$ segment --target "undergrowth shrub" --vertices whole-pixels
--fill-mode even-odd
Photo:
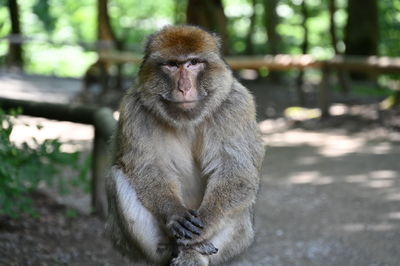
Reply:
[[[7,113],[0,108],[0,215],[4,215],[12,217],[17,217],[23,213],[29,214],[36,217],[38,213],[34,207],[30,194],[38,189],[39,185],[44,182],[49,186],[57,186],[60,193],[68,193],[71,186],[79,187],[85,191],[89,191],[89,182],[88,178],[90,162],[90,157],[88,157],[82,162],[80,152],[68,153],[60,151],[61,143],[56,139],[48,139],[41,143],[33,138],[34,145],[29,145],[25,142],[18,146],[9,139],[14,127],[14,120],[22,110],[13,110]],[[67,179],[61,177],[61,172],[68,168],[73,169],[74,176]]]

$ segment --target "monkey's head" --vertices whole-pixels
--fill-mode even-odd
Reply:
[[[220,42],[218,37],[194,26],[168,26],[149,37],[146,47],[146,53],[139,74],[139,91],[143,104],[157,116],[173,126],[180,127],[199,122],[218,107],[229,92],[231,88],[233,78],[230,69],[222,58],[220,48]]]

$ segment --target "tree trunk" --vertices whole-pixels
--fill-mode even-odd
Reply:
[[[108,9],[108,0],[97,0],[97,29],[98,49],[99,51],[121,49],[122,45],[117,39],[115,34],[112,29]],[[100,82],[103,89],[101,95],[106,94],[110,86],[110,64],[107,62],[99,60],[97,63],[99,67],[101,73],[100,78]],[[117,67],[117,71],[114,84],[116,88],[121,89],[122,87],[122,75],[123,69],[122,65],[118,64]]]
[[[116,38],[111,26],[109,14],[108,9],[108,0],[98,0],[97,7],[98,11],[97,16],[97,36],[99,41],[101,41],[100,49],[103,48],[107,49],[114,48],[115,48],[116,44]]]
[[[303,41],[301,46],[303,55],[308,53],[309,46],[309,42],[308,37],[309,33],[307,25],[307,21],[309,16],[308,13],[306,2],[306,0],[302,0],[301,6],[301,10],[302,16],[303,17],[301,25],[303,29]],[[299,100],[300,105],[305,105],[305,97],[303,88],[304,82],[304,70],[301,69],[297,78],[297,92]]]
[[[347,9],[348,17],[345,35],[346,55],[361,55],[365,56],[370,55],[378,55],[378,41],[379,37],[378,20],[378,13],[377,0],[350,0]],[[357,78],[365,78],[365,75],[356,75],[352,74],[352,77]]]
[[[336,9],[336,5],[335,0],[329,0],[329,4],[328,2],[329,7],[329,11],[330,27],[331,43],[334,50],[335,54],[339,54],[338,47],[337,48],[338,40],[336,30],[335,15]]]
[[[274,55],[279,53],[282,52],[280,48],[281,39],[279,35],[276,30],[279,20],[278,16],[276,12],[277,4],[279,0],[263,0],[264,10],[264,23],[266,30],[268,41],[268,46],[267,44],[268,49],[267,53]]]
[[[252,8],[252,13],[250,17],[250,23],[246,38],[246,54],[249,55],[253,55],[254,53],[254,49],[253,36],[255,27],[256,17],[256,0],[251,0]]]
[[[197,25],[211,31],[217,33],[221,37],[223,45],[223,50],[224,54],[228,54],[228,44],[227,23],[227,19],[224,12],[223,4],[221,0],[189,0],[186,12],[186,19],[188,24]]]
[[[330,25],[330,29],[331,43],[334,50],[335,55],[340,55],[341,53],[338,49],[338,41],[336,25],[335,21],[336,5],[336,0],[329,0],[328,6],[329,4]],[[348,81],[347,83],[346,73],[342,71],[337,72],[339,84],[343,93],[347,93],[349,92]]]
[[[264,25],[266,30],[267,38],[267,53],[273,55],[281,53],[283,51],[280,49],[281,41],[280,36],[276,30],[279,20],[278,16],[276,12],[277,4],[279,0],[263,0],[264,12]],[[271,80],[278,81],[280,80],[280,73],[272,70],[269,74],[269,77]]]
[[[22,70],[23,66],[23,57],[22,42],[15,42],[15,40],[20,38],[13,38],[12,36],[9,45],[8,57],[7,59],[10,67],[16,67]],[[17,0],[8,0],[8,6],[11,23],[11,34],[16,37],[20,37],[22,35],[21,32],[19,9],[18,5]]]

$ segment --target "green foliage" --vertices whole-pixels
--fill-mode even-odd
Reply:
[[[33,13],[37,15],[37,16],[41,21],[46,31],[50,33],[54,30],[56,21],[56,18],[52,15],[50,11],[49,0],[36,0],[38,1],[34,4],[32,9]]]
[[[28,43],[24,45],[27,64],[26,69],[30,73],[50,74],[60,76],[81,76],[90,64],[96,60],[94,46],[86,45],[82,48],[77,43],[92,43],[96,41],[97,30],[96,15],[97,0],[65,0],[61,1],[51,0],[25,0],[18,2],[20,8],[22,32],[27,36],[39,39],[50,40],[63,45],[46,44],[39,42]],[[112,26],[117,36],[123,43],[124,48],[136,52],[141,52],[146,36],[165,25],[174,23],[177,19],[177,13],[179,9],[180,22],[183,18],[184,9],[188,0],[154,0],[150,1],[132,0],[109,0],[109,9]],[[320,0],[306,0],[308,15],[307,26],[309,30],[309,53],[321,59],[329,58],[334,54],[329,33],[329,24],[328,1]],[[301,24],[303,17],[301,10],[302,0],[279,0],[276,10],[279,18],[277,30],[282,40],[280,49],[283,53],[294,54],[300,53],[304,33]],[[378,0],[380,25],[380,55],[395,56],[400,55],[400,14],[400,0]],[[243,54],[245,50],[247,32],[250,24],[250,17],[253,12],[250,0],[223,0],[225,12],[228,18],[229,48],[232,54]],[[262,1],[258,0],[256,4],[256,20],[253,38],[256,55],[268,52],[268,43],[263,16],[264,12]],[[349,0],[336,0],[337,10],[335,17],[340,50],[344,51],[343,37],[347,18],[346,7]],[[6,36],[10,29],[9,17],[5,0],[0,0],[0,36]],[[8,51],[7,42],[3,40],[0,44],[0,64],[5,62],[1,59]],[[130,65],[130,72],[135,72]]]
[[[77,211],[75,209],[67,208],[65,211],[65,215],[70,218],[76,218],[78,215]]]
[[[383,97],[381,98],[392,96],[396,93],[392,90],[387,88],[384,88],[372,85],[362,85],[354,84],[351,88],[351,89],[350,93],[355,95],[364,96],[368,96]],[[339,92],[343,89],[338,85],[333,87],[335,91]]]
[[[33,207],[29,193],[35,191],[42,182],[46,183],[50,186],[58,186],[60,193],[67,193],[70,185],[79,186],[88,191],[88,174],[90,161],[86,160],[82,167],[80,161],[80,153],[65,153],[60,150],[61,144],[57,139],[45,140],[42,144],[33,139],[37,147],[32,147],[25,142],[19,147],[9,140],[14,127],[13,120],[22,110],[13,111],[7,114],[0,108],[0,210],[0,215],[8,215],[12,217],[16,217],[22,213],[37,215],[37,211]],[[78,169],[80,173],[68,183],[64,179],[60,177],[61,170],[67,167],[74,169]]]
[[[6,7],[6,0],[0,0],[0,37],[5,36],[10,32],[11,27],[9,21],[9,16],[8,11]],[[3,41],[0,41],[0,65],[5,63],[5,59],[8,49],[7,43]]]
[[[400,52],[400,45],[399,47],[400,39],[400,31],[399,33],[400,25],[400,0],[378,0],[379,6],[380,16],[379,18],[381,31],[380,34],[381,41],[380,42],[380,51],[381,55],[392,56],[399,56]]]
[[[152,33],[159,28],[167,24],[172,24],[174,15],[174,0],[160,0],[146,1],[146,2],[139,0],[109,0],[109,8],[112,26],[116,33],[117,37],[124,42],[129,49],[137,51],[142,51],[143,47],[143,43],[147,35]]]
[[[381,32],[380,33],[380,38],[379,49],[380,55],[387,56],[400,56],[400,45],[399,47],[400,39],[400,0],[378,0],[379,16],[379,20]],[[385,84],[387,80],[400,80],[400,74],[388,74],[382,76],[383,84]]]

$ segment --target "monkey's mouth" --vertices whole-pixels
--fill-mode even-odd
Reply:
[[[197,98],[193,100],[177,100],[169,96],[162,94],[160,94],[161,99],[164,101],[176,104],[194,103],[200,102],[202,100],[207,96],[205,95],[201,95]]]
[[[194,103],[201,101],[199,100],[201,99],[189,100],[185,100],[183,101],[172,99],[163,98],[163,100],[176,104]]]
[[[163,99],[170,104],[174,105],[174,106],[179,108],[183,110],[188,110],[192,109],[196,107],[200,100],[200,99],[193,100],[189,100],[181,101],[173,99]]]
[[[206,96],[207,95],[199,95],[199,97],[195,99],[191,100],[178,100],[166,95],[160,94],[161,99],[168,104],[175,106],[181,109],[187,110],[192,109],[198,105]]]

